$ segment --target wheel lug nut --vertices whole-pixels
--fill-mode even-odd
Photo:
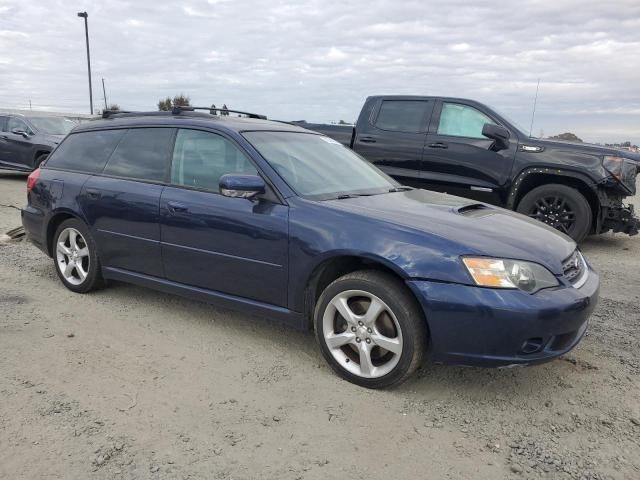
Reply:
[[[363,326],[364,325],[362,321],[360,321],[358,322],[359,326]]]
[[[370,338],[366,338],[366,343],[369,344],[371,343],[371,339]]]
[[[356,337],[356,342],[359,343],[361,342],[361,339],[358,337]]]
[[[371,328],[367,328],[367,332],[370,333],[372,333],[372,329]]]
[[[352,332],[356,332],[356,330],[357,330],[355,326],[352,326],[351,329]]]

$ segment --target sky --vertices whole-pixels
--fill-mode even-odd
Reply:
[[[155,0],[104,0],[99,2],[64,0],[0,0],[0,108],[28,108],[49,110],[89,113],[84,24],[77,12],[88,11],[94,102],[96,109],[104,107],[101,79],[105,78],[107,101],[124,109],[155,110],[159,99],[181,93],[188,95],[193,106],[226,105],[232,108],[265,114],[274,119],[324,122],[355,121],[365,97],[380,94],[438,95],[471,98],[493,106],[529,130],[538,79],[540,84],[532,134],[548,136],[570,131],[589,142],[640,141],[640,1],[543,0],[508,2],[473,0],[424,1],[380,0],[269,0],[182,0],[174,3]]]

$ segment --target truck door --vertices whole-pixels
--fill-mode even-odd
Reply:
[[[382,99],[372,110],[371,114],[368,118],[358,122],[353,149],[382,170],[405,184],[420,184],[421,174],[421,164],[427,129],[433,108],[434,103],[433,99],[392,99],[388,100]]]
[[[423,175],[429,188],[500,205],[507,199],[501,197],[502,188],[508,182],[517,146],[517,138],[513,131],[509,148],[497,152],[490,149],[494,141],[482,136],[482,129],[485,123],[500,124],[488,114],[481,111],[479,107],[458,100],[452,101],[443,100],[437,102],[427,137],[422,163]]]

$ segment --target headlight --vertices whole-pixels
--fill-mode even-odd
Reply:
[[[516,260],[476,257],[462,257],[463,263],[476,284],[480,286],[499,288],[517,288],[529,293],[534,293],[544,288],[558,286],[559,283],[555,276],[544,267],[535,263]]]
[[[636,186],[637,164],[633,161],[624,157],[614,156],[604,156],[603,163],[604,168],[622,185],[627,189],[630,194],[635,194]]]

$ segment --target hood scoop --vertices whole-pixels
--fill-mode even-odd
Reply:
[[[492,214],[493,212],[491,207],[485,204],[476,203],[478,204],[471,204],[460,207],[456,209],[457,213],[465,216],[478,217],[486,216]]]

